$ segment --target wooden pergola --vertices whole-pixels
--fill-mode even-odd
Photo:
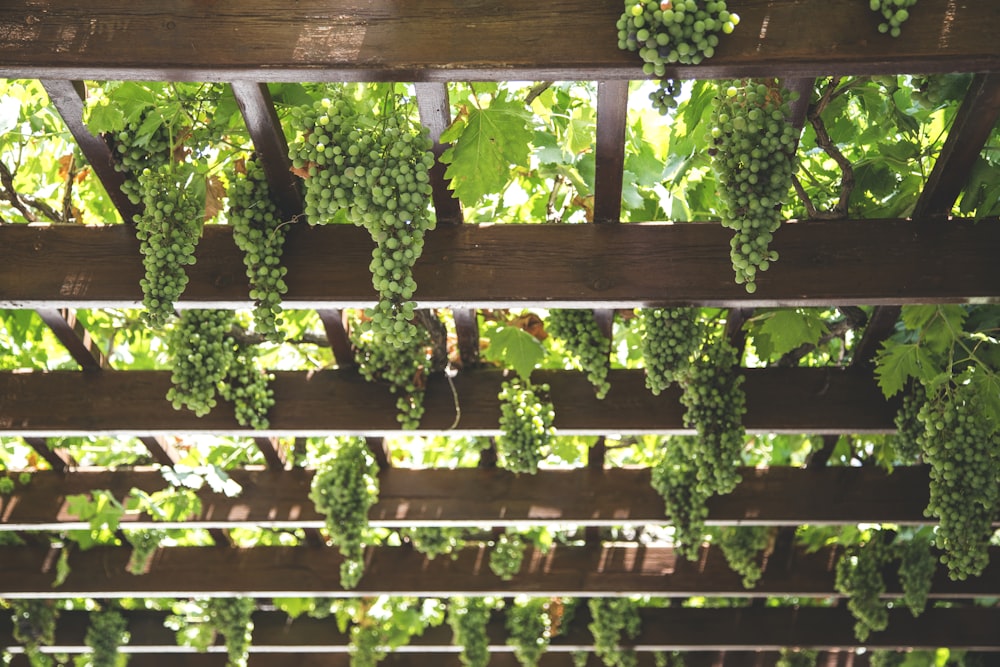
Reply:
[[[734,338],[749,309],[758,307],[876,305],[849,367],[748,369],[746,375],[748,432],[823,434],[892,433],[896,403],[885,400],[872,377],[871,360],[907,303],[1000,303],[1000,221],[952,219],[950,213],[1000,115],[1000,6],[991,1],[922,0],[897,40],[876,33],[863,0],[731,0],[743,21],[712,60],[670,70],[676,78],[778,77],[807,98],[817,76],[961,72],[976,74],[910,219],[800,221],[786,225],[773,241],[781,257],[752,296],[732,281],[727,232],[716,223],[619,223],[629,80],[644,78],[637,57],[618,49],[613,33],[621,2],[471,2],[366,0],[120,3],[115,1],[11,0],[0,7],[0,77],[39,79],[125,221],[137,211],[123,194],[108,145],[83,125],[83,79],[229,82],[284,215],[301,215],[303,205],[267,82],[401,81],[414,83],[422,120],[436,140],[451,121],[447,84],[454,81],[573,80],[598,81],[593,225],[478,225],[466,223],[439,166],[431,173],[437,221],[415,270],[420,307],[453,309],[464,367],[452,381],[430,377],[420,435],[496,435],[500,373],[478,366],[477,308],[563,307],[591,309],[608,330],[613,309],[673,305],[730,307]],[[263,453],[267,467],[232,471],[244,492],[236,499],[205,493],[203,512],[173,527],[210,528],[221,547],[161,549],[144,576],[126,574],[127,549],[99,548],[74,554],[72,574],[53,589],[55,550],[39,542],[0,548],[0,598],[225,596],[476,595],[835,597],[832,548],[809,554],[786,539],[770,554],[759,586],[747,592],[714,548],[693,564],[664,547],[596,543],[529,553],[521,573],[506,583],[491,573],[479,546],[431,562],[408,548],[373,547],[358,591],[343,592],[336,576],[342,558],[315,538],[322,521],[307,497],[311,471],[289,467],[281,438],[364,434],[380,462],[382,495],[369,516],[375,525],[602,526],[664,523],[662,500],[649,488],[649,470],[605,469],[602,439],[591,452],[588,468],[522,477],[499,469],[415,470],[393,469],[379,438],[399,432],[392,394],[357,375],[340,310],[371,305],[375,299],[368,272],[372,244],[365,231],[348,226],[291,228],[283,257],[288,269],[287,309],[317,309],[339,366],[335,371],[276,373],[269,431],[240,427],[225,404],[204,418],[173,410],[166,398],[169,372],[114,370],[75,316],[75,308],[139,307],[142,270],[138,244],[129,226],[0,225],[0,308],[35,309],[80,364],[80,371],[0,373],[0,436],[22,436],[53,468],[0,500],[0,528],[26,534],[83,527],[65,508],[66,496],[94,489],[154,491],[165,484],[155,469],[82,470],[45,440],[56,436],[105,434],[141,438],[155,462],[169,467],[179,460],[165,436],[182,433],[250,436]],[[895,609],[888,629],[859,644],[846,608],[767,608],[759,604],[737,609],[646,609],[638,664],[652,665],[651,650],[691,650],[688,665],[773,665],[781,647],[816,648],[829,665],[864,665],[856,647],[1000,650],[1000,608],[933,608],[917,619]],[[927,469],[826,468],[820,464],[801,469],[745,470],[735,493],[711,501],[710,525],[923,524]],[[643,387],[642,371],[616,370],[608,398],[598,402],[584,376],[568,371],[539,373],[551,386],[560,434],[686,434],[678,390],[654,397]],[[334,621],[257,613],[250,665],[348,665],[347,640]],[[242,261],[227,226],[207,226],[180,307],[246,308],[251,304]],[[159,612],[129,612],[134,666],[167,665],[179,649]],[[446,627],[431,629],[383,665],[460,665]],[[314,531],[311,546],[234,549],[226,543],[226,528],[258,526]],[[1000,595],[1000,567],[995,563],[978,579],[953,583],[941,567],[931,597],[956,602]],[[572,651],[592,647],[584,613],[541,661],[544,667],[569,666]],[[57,649],[80,652],[86,627],[84,614],[67,613],[59,623]],[[491,630],[494,666],[516,665],[499,620]],[[183,655],[185,665],[223,665],[223,654]],[[0,617],[0,646],[13,646],[11,622]],[[143,517],[126,517],[125,528],[152,527]],[[806,103],[793,109],[802,124]]]

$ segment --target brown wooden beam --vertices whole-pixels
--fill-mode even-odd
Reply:
[[[68,371],[37,373],[0,373],[0,434],[39,437],[95,433],[153,435],[189,433],[292,437],[306,435],[358,434],[375,437],[402,431],[396,419],[395,398],[386,385],[367,382],[354,372],[329,370],[314,372],[275,371],[272,383],[276,404],[269,412],[270,429],[258,432],[237,423],[231,403],[221,403],[209,414],[200,418],[185,410],[175,410],[165,398],[170,386],[170,371],[135,371],[92,374]],[[869,371],[862,369],[814,368],[746,369],[747,412],[743,424],[752,433],[882,433],[894,431],[895,403],[886,401]],[[556,428],[565,435],[692,433],[684,424],[679,388],[673,387],[654,397],[645,387],[643,371],[611,369],[608,378],[612,388],[604,400],[597,399],[584,374],[576,371],[536,371],[533,379],[550,384]],[[426,411],[415,434],[497,435],[500,411],[497,397],[503,377],[501,371],[485,370],[459,373],[450,383],[441,373],[428,377],[424,401]],[[462,413],[456,426],[456,410],[452,384]]]
[[[61,473],[66,472],[73,464],[73,460],[65,449],[50,447],[48,439],[44,437],[29,437],[22,438],[26,444],[30,446],[38,455],[48,463],[52,470]]]
[[[64,0],[48,0],[42,12],[29,0],[14,0],[0,6],[0,77],[41,78],[224,81],[304,81],[383,80],[395,81],[644,79],[638,55],[617,49],[615,24],[622,11],[620,3],[579,3],[563,0],[543,4],[530,0],[464,5],[459,13],[448,0],[402,3],[385,0],[342,2],[333,7],[322,0],[304,0],[291,6],[272,0],[249,0],[232,7],[192,5],[184,0],[165,0],[152,9],[110,0],[96,0],[83,6]],[[923,0],[906,23],[904,40],[878,34],[878,17],[857,0],[756,0],[740,4],[741,23],[733,34],[723,37],[714,57],[698,65],[671,67],[666,76],[685,78],[722,78],[756,76],[823,76],[834,70],[842,75],[910,72],[999,71],[1000,49],[995,38],[995,6],[989,2],[956,3],[952,0]]]
[[[428,128],[433,145],[432,149],[435,157],[435,162],[430,171],[430,180],[433,190],[433,200],[438,224],[459,224],[463,222],[463,214],[460,202],[451,191],[444,175],[446,167],[439,159],[448,146],[440,143],[440,136],[452,122],[449,97],[446,83],[415,83],[416,95],[421,122]]]
[[[604,468],[601,447],[595,447],[588,458],[594,466],[569,470],[542,469],[532,477],[494,468],[426,469],[391,468],[380,471],[380,498],[368,513],[372,525],[392,527],[497,525],[501,526],[576,525],[611,526],[665,523],[663,501],[650,485],[650,469]],[[835,525],[865,523],[920,525],[931,523],[922,513],[928,502],[928,475],[926,467],[901,467],[888,474],[878,468],[826,466],[812,469],[782,467],[741,469],[742,482],[730,493],[709,500],[707,525]],[[130,529],[173,527],[197,528],[218,527],[320,528],[325,520],[308,498],[314,471],[299,468],[283,472],[258,468],[230,470],[229,477],[244,489],[235,498],[215,493],[206,487],[198,492],[203,510],[185,521],[165,524],[133,513],[122,516],[122,525]],[[168,487],[158,469],[76,470],[71,474],[35,472],[28,485],[18,485],[10,495],[0,496],[0,530],[62,531],[89,527],[67,512],[67,497],[101,488],[123,502],[134,487],[150,494]]]
[[[780,257],[752,296],[733,281],[729,248],[730,232],[714,223],[595,225],[456,225],[439,227],[428,235],[423,254],[414,269],[419,307],[524,307],[534,304],[556,307],[598,308],[696,304],[727,307],[828,305],[832,303],[881,304],[981,301],[1000,301],[1000,272],[996,271],[994,249],[1000,246],[1000,220],[934,222],[889,220],[787,223],[773,240]],[[105,307],[138,307],[143,266],[135,237],[125,226],[92,227],[8,225],[0,228],[0,308]],[[332,308],[370,306],[376,301],[368,270],[372,243],[366,231],[347,224],[312,228],[297,225],[289,231],[284,255],[288,268],[287,308]],[[242,257],[234,245],[229,226],[208,225],[197,250],[197,264],[189,268],[190,283],[178,304],[182,307],[249,307],[250,299]],[[330,261],[329,248],[338,248],[338,261]]]
[[[355,364],[354,352],[343,318],[341,309],[318,309],[317,312],[333,352],[338,368],[352,368]]]
[[[144,436],[140,436],[139,439],[149,452],[155,462],[167,466],[173,466],[180,459],[180,455],[174,447],[169,443],[165,437]]]
[[[258,436],[253,438],[253,442],[263,455],[267,466],[271,470],[284,470],[286,466],[286,452],[277,437],[266,437]]]
[[[36,311],[40,317],[51,330],[77,363],[86,371],[95,371],[100,370],[107,365],[106,357],[87,330],[78,320],[74,311],[67,309],[40,309]]]
[[[625,134],[627,119],[628,93],[628,81],[599,81],[597,91],[594,209],[593,221],[597,223],[619,222],[621,213],[622,177],[624,162]]]

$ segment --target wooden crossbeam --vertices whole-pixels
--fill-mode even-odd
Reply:
[[[597,89],[594,207],[593,212],[594,223],[619,222],[621,213],[622,177],[624,163],[625,133],[627,123],[628,81],[599,81]]]
[[[36,311],[40,317],[49,327],[57,338],[83,370],[96,371],[107,365],[106,357],[85,327],[79,321],[72,310],[51,308],[53,309],[40,309]]]
[[[542,469],[532,477],[494,468],[426,469],[387,468],[380,471],[380,498],[368,513],[371,525],[392,527],[500,525],[504,527],[585,525],[598,526],[666,524],[663,501],[650,485],[650,470],[637,468],[601,468],[603,454],[598,447],[587,456],[592,467],[567,470]],[[866,523],[920,525],[931,523],[922,513],[928,502],[928,475],[926,467],[897,467],[890,475],[877,468],[844,467],[740,469],[742,481],[731,493],[709,499],[707,525],[836,525]],[[228,474],[244,491],[231,498],[204,488],[198,492],[203,510],[182,522],[154,522],[142,515],[126,514],[121,521],[126,528],[268,527],[285,529],[322,527],[324,519],[308,498],[314,471],[297,469],[281,472],[257,468],[231,470]],[[123,502],[133,488],[152,493],[168,487],[158,469],[113,470],[79,469],[68,475],[46,471],[33,473],[29,485],[18,485],[10,495],[0,496],[0,530],[63,531],[90,527],[67,512],[67,497],[102,488]]]
[[[23,438],[26,444],[30,446],[38,455],[48,463],[52,470],[62,473],[67,471],[73,464],[73,461],[66,450],[61,448],[52,448],[49,443],[47,438],[43,437],[34,437],[28,436]]]
[[[991,651],[1000,646],[1000,635],[995,631],[1000,621],[1000,608],[979,608],[929,609],[915,620],[907,609],[890,610],[888,630],[873,633],[867,642],[859,642],[853,635],[854,619],[846,608],[779,608],[696,609],[683,608],[643,609],[640,614],[642,631],[631,646],[640,651],[667,650],[776,650],[786,647],[845,649],[866,647],[870,649],[936,649],[940,647]],[[258,612],[253,616],[254,626],[251,654],[278,651],[312,653],[347,653],[349,636],[337,628],[337,618],[314,619],[303,616],[291,620],[282,612]],[[177,646],[174,631],[162,625],[168,612],[126,611],[131,639],[124,652],[193,654],[194,648]],[[550,655],[593,649],[593,639],[587,627],[591,617],[586,609],[579,610],[564,634],[554,638],[547,650]],[[453,652],[451,630],[444,625],[427,629],[393,652],[400,655]],[[87,624],[87,612],[63,612],[57,626],[55,651],[81,652]],[[491,652],[510,653],[514,648],[506,644],[507,634],[499,615],[487,626]],[[0,618],[0,645],[13,646],[10,617]],[[218,644],[213,651],[225,651]]]
[[[140,5],[124,5],[114,0],[95,0],[82,7],[67,0],[48,0],[43,13],[28,0],[15,0],[0,6],[0,77],[45,78],[225,81],[302,81],[387,80],[391,81],[644,79],[638,55],[618,50],[615,24],[623,9],[619,2],[579,4],[565,0],[542,4],[529,0],[464,5],[459,12],[447,0],[429,0],[417,4],[383,1],[338,3],[334,8],[321,0],[305,0],[292,6],[272,0],[249,0],[234,7],[194,6],[183,0],[163,0],[153,12]],[[950,0],[924,0],[907,21],[902,40],[877,33],[878,17],[857,0],[824,0],[767,2],[757,0],[740,4],[741,23],[733,34],[723,37],[713,58],[698,65],[670,67],[666,75],[681,78],[722,78],[756,76],[822,76],[832,71],[845,75],[908,72],[1000,71],[1000,49],[995,38],[995,6],[990,2],[957,3]]]
[[[0,434],[34,437],[99,433],[112,434],[163,435],[189,433],[290,437],[308,435],[363,435],[375,437],[402,431],[396,418],[395,397],[385,385],[367,382],[354,372],[332,370],[315,372],[275,371],[272,383],[276,404],[269,412],[270,429],[256,432],[236,422],[232,405],[224,402],[203,418],[187,410],[176,411],[165,398],[170,386],[170,371],[135,371],[93,374],[65,371],[38,373],[0,373]],[[894,431],[895,402],[885,401],[870,372],[864,369],[815,368],[745,369],[747,402],[744,424],[751,433],[882,433]],[[677,434],[694,432],[683,423],[684,408],[680,402],[680,389],[674,387],[655,397],[646,389],[643,370],[611,370],[608,377],[612,388],[604,400],[597,399],[585,375],[577,371],[535,371],[532,379],[550,384],[556,427],[564,435],[643,434]],[[494,435],[499,433],[501,371],[484,370],[459,373],[452,381],[440,374],[429,376],[424,398],[425,413],[415,434]]]
[[[628,308],[644,305],[702,305],[727,307],[828,305],[832,303],[893,304],[1000,300],[1000,272],[995,271],[995,248],[1000,246],[1000,222],[994,220],[933,222],[892,220],[845,220],[786,224],[775,236],[774,245],[780,256],[752,296],[733,281],[729,249],[730,232],[716,223],[634,223],[622,225],[456,225],[439,227],[428,235],[422,258],[414,269],[419,307],[522,307],[539,303],[549,307]],[[137,241],[127,227],[37,226],[13,225],[0,227],[0,308],[100,307],[137,307],[141,302],[140,280],[143,272]],[[371,241],[366,231],[346,224],[314,228],[298,225],[289,230],[285,253],[289,291],[284,300],[287,308],[368,307],[376,301],[369,274]],[[188,269],[190,280],[179,307],[248,307],[250,301],[244,266],[226,225],[208,225],[197,250],[197,264]],[[338,247],[338,261],[330,261],[329,248]]]

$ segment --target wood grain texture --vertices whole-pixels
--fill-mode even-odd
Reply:
[[[222,403],[201,419],[188,410],[174,410],[165,397],[170,386],[170,371],[140,371],[92,373],[55,371],[43,373],[0,373],[0,434],[38,437],[81,434],[171,435],[189,433],[290,437],[309,435],[354,435],[377,436],[400,432],[394,398],[385,385],[368,383],[355,373],[346,371],[276,372],[272,383],[276,403],[269,413],[270,429],[257,432],[237,424],[231,404]],[[746,370],[747,411],[743,423],[751,433],[881,433],[894,431],[895,403],[886,401],[868,371],[831,368],[777,368]],[[611,389],[605,399],[598,400],[584,374],[573,371],[534,371],[532,381],[550,384],[556,428],[564,435],[589,435],[694,432],[684,426],[680,390],[674,387],[655,397],[645,388],[643,370],[612,370],[609,375]],[[461,414],[456,425],[456,398],[447,379],[439,374],[429,377],[424,402],[426,412],[415,434],[497,435],[500,410],[497,398],[503,377],[500,371],[461,372],[453,381]]]
[[[613,225],[445,225],[428,234],[424,251],[414,270],[419,307],[527,307],[628,308],[637,306],[696,305],[731,307],[811,306],[844,303],[869,305],[946,302],[1000,302],[1000,271],[996,270],[995,249],[1000,247],[1000,220],[964,221],[847,220],[787,224],[776,233],[772,246],[781,257],[758,281],[758,291],[750,296],[734,282],[729,254],[730,232],[715,223],[636,223]],[[0,227],[0,308],[105,307],[138,307],[142,300],[139,282],[143,274],[138,244],[129,228],[114,225],[100,227],[11,225]],[[283,302],[287,309],[367,307],[376,301],[368,270],[372,243],[366,231],[347,224],[313,228],[298,224],[289,230],[284,252],[289,290]],[[179,307],[249,307],[249,289],[241,256],[226,225],[208,225],[197,250],[197,263],[188,269],[190,282],[179,303]]]
[[[474,1],[428,0],[401,3],[390,0],[346,0],[332,5],[322,0],[302,0],[291,4],[274,0],[248,0],[235,4],[214,1],[166,0],[152,4],[96,0],[83,4],[62,0],[9,0],[0,9],[0,76],[32,78],[251,81],[392,80],[396,81],[634,79],[644,78],[638,56],[618,49],[615,23],[623,8],[619,0],[583,3],[561,0],[540,3],[533,0]],[[720,43],[715,57],[699,65],[668,69],[667,77],[721,78],[766,75],[786,77],[908,72],[993,71],[1000,69],[1000,44],[995,37],[998,8],[991,1],[924,0],[906,23],[903,38],[895,39],[877,33],[878,17],[857,0],[748,0],[740,3],[741,26]]]

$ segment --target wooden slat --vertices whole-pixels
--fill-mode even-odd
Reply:
[[[150,453],[154,461],[161,465],[172,466],[179,460],[180,455],[174,447],[169,443],[165,437],[141,436],[138,438]]]
[[[794,548],[786,558],[768,560],[758,583],[751,591],[743,588],[742,576],[731,569],[719,548],[703,548],[699,560],[693,562],[678,556],[671,547],[636,546],[557,546],[546,552],[528,548],[520,571],[505,582],[487,568],[489,546],[466,547],[447,557],[429,559],[409,547],[368,547],[365,552],[365,573],[355,590],[341,589],[339,569],[343,559],[336,548],[272,547],[217,549],[210,547],[174,547],[157,550],[145,575],[134,576],[125,569],[132,549],[120,547],[97,547],[71,554],[72,571],[60,586],[53,587],[55,555],[49,547],[3,547],[4,568],[0,573],[0,598],[131,597],[326,596],[339,597],[390,595],[441,597],[461,595],[504,595],[565,596],[644,595],[664,597],[844,597],[834,589],[837,550],[825,549],[811,554]],[[938,565],[929,596],[936,599],[967,600],[1000,595],[1000,555],[994,549],[992,562],[979,577],[957,582],[950,579],[944,566]],[[897,563],[885,566],[886,598],[901,598]]]
[[[40,309],[36,311],[41,318],[84,371],[97,371],[107,365],[106,357],[84,326],[77,319],[74,311],[67,309]]]
[[[638,55],[618,50],[615,24],[623,8],[616,2],[582,4],[563,0],[543,4],[530,0],[505,0],[500,3],[464,4],[459,12],[448,0],[400,3],[389,0],[348,0],[333,6],[321,0],[303,0],[292,5],[274,0],[249,0],[230,6],[192,4],[187,0],[163,0],[154,6],[97,0],[82,5],[65,0],[48,0],[43,10],[30,0],[10,0],[0,8],[0,76],[22,78],[253,81],[332,81],[339,80],[442,81],[479,79],[510,80],[644,79]],[[907,72],[1000,71],[1000,48],[995,37],[996,16],[994,3],[923,0],[906,23],[904,39],[895,40],[877,33],[877,19],[865,3],[850,0],[749,0],[738,7],[742,20],[736,32],[723,38],[714,57],[696,66],[672,67],[666,75],[683,78],[720,78],[754,76],[822,76],[834,70],[843,75]]]
[[[262,437],[258,436],[253,438],[253,442],[263,455],[267,465],[270,470],[284,470],[286,466],[286,453],[282,447],[277,437]]]
[[[23,437],[24,441],[43,459],[48,463],[52,470],[62,473],[66,472],[73,464],[72,459],[66,451],[58,448],[54,449],[50,447],[47,439],[43,437]]]
[[[599,81],[597,92],[597,105],[594,207],[594,222],[600,223],[619,222],[621,213],[622,175],[624,160],[625,132],[627,121],[628,91],[628,81]]]
[[[342,310],[333,308],[316,310],[324,328],[327,338],[331,345],[335,360],[339,368],[352,368],[355,364],[354,354],[351,342],[344,324]]]
[[[946,224],[889,220],[787,223],[773,243],[780,256],[752,296],[732,280],[728,231],[717,224],[636,223],[620,225],[458,225],[440,227],[427,237],[424,253],[414,269],[419,307],[522,307],[534,304],[550,307],[629,308],[642,305],[781,306],[827,305],[831,303],[893,304],[1000,300],[1000,272],[996,271],[994,249],[1000,246],[1000,221],[950,221]],[[0,226],[0,308],[103,307],[137,307],[141,300],[139,284],[143,271],[137,242],[125,226],[86,227]],[[293,227],[284,248],[289,291],[284,300],[287,308],[337,308],[373,305],[375,298],[369,272],[371,241],[366,231],[347,224],[319,228]],[[180,307],[248,307],[250,301],[244,266],[227,226],[209,225],[199,245],[196,264],[187,270],[191,280],[179,303]],[[330,261],[329,248],[338,248],[338,261]]]
[[[176,411],[165,397],[170,387],[170,371],[138,371],[92,374],[62,371],[42,373],[0,373],[0,434],[36,437],[83,434],[165,435],[191,433],[292,437],[306,435],[361,434],[374,437],[399,432],[394,397],[383,384],[366,382],[354,372],[333,370],[314,372],[275,371],[272,383],[276,404],[269,412],[270,429],[257,432],[236,423],[232,406],[224,402],[201,419],[188,410]],[[776,368],[746,370],[747,412],[743,423],[751,433],[874,433],[894,431],[895,403],[886,402],[869,371],[831,368]],[[598,400],[584,374],[576,371],[535,371],[532,379],[550,384],[557,430],[566,435],[692,433],[683,423],[679,389],[674,387],[655,397],[645,387],[643,370],[611,370],[608,377],[611,387],[606,399]],[[415,434],[492,435],[499,433],[499,390],[503,377],[499,371],[462,372],[452,380],[461,411],[457,426],[455,400],[451,386],[441,373],[428,378],[424,402],[426,411]]]
[[[63,79],[44,79],[42,83],[53,105],[61,116],[108,195],[124,221],[131,222],[142,207],[132,203],[122,191],[121,186],[125,179],[125,175],[114,168],[115,158],[105,140],[92,134],[86,126],[83,119],[85,89],[82,81],[74,81]]]
[[[934,649],[944,646],[956,649],[995,650],[1000,644],[996,628],[1000,621],[1000,608],[929,609],[915,620],[906,609],[891,610],[888,630],[873,634],[865,644],[853,637],[854,620],[846,608],[775,608],[760,609],[740,608],[708,609],[670,608],[641,610],[641,631],[632,646],[640,651],[665,650],[777,650],[784,647],[829,649],[868,648]],[[348,635],[338,630],[336,617],[316,619],[301,616],[291,621],[283,612],[258,612],[253,616],[254,630],[250,653],[269,652],[347,653]],[[176,646],[174,631],[162,625],[168,612],[126,611],[132,641],[126,651],[190,654],[196,649]],[[579,610],[564,634],[553,639],[547,651],[551,655],[593,648],[593,639],[586,625],[591,621],[587,609]],[[452,652],[451,631],[446,624],[428,629],[393,652],[400,655]],[[87,624],[87,612],[64,612],[57,626],[55,649],[81,651]],[[511,653],[502,619],[499,615],[487,626],[491,651]],[[12,645],[10,616],[0,617],[0,645]],[[225,651],[217,645],[213,652]]]
[[[663,501],[650,485],[650,470],[634,468],[543,470],[530,477],[494,468],[420,469],[391,468],[380,471],[380,497],[367,516],[374,527],[411,527],[434,525],[558,526],[563,525],[619,526],[665,523]],[[742,482],[731,493],[709,499],[707,525],[832,525],[866,523],[921,525],[932,522],[922,514],[928,502],[928,473],[925,467],[901,467],[888,474],[876,468],[848,467],[819,467],[815,469],[777,467],[768,469],[741,469]],[[133,513],[122,516],[122,525],[130,529],[164,527],[266,527],[286,529],[322,527],[324,518],[308,499],[313,471],[300,469],[278,472],[258,468],[228,471],[230,478],[241,486],[243,492],[231,498],[204,488],[198,492],[203,510],[182,522],[162,523]],[[123,502],[134,487],[150,494],[168,487],[159,470],[147,469],[113,471],[92,469],[65,475],[55,472],[34,472],[31,482],[0,498],[0,530],[62,531],[89,527],[67,511],[67,497],[101,488]]]
[[[432,149],[435,157],[435,162],[430,172],[430,181],[433,188],[433,200],[438,224],[457,224],[463,222],[463,212],[459,201],[450,190],[445,175],[446,167],[440,160],[441,155],[448,147],[440,143],[440,136],[452,121],[447,86],[443,83],[416,83],[415,88],[421,122],[429,129],[433,145]]]

